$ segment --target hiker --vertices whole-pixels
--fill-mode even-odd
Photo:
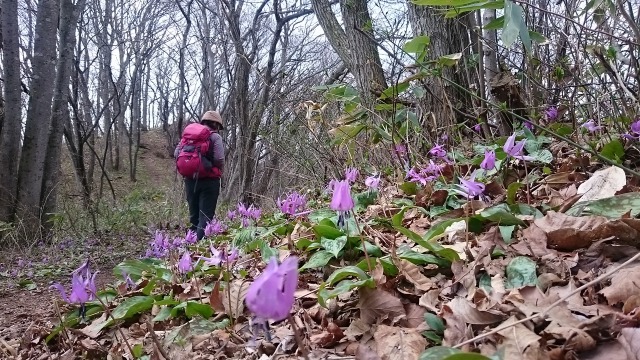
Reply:
[[[174,152],[177,170],[184,178],[186,194],[190,216],[190,229],[197,233],[197,240],[203,239],[205,226],[214,216],[220,189],[220,180],[224,167],[224,147],[220,131],[224,129],[222,119],[219,113],[215,111],[208,111],[203,114],[199,123],[191,123],[184,129],[181,140],[178,144]]]

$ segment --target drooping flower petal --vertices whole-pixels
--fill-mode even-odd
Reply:
[[[300,212],[304,212],[306,205],[306,196],[300,194],[296,192],[292,192],[283,200],[278,199],[277,204],[279,208],[283,214],[291,215],[295,215]]]
[[[635,121],[630,125],[631,132],[635,133],[636,135],[640,135],[640,119]]]
[[[593,120],[589,120],[581,125],[581,127],[583,127],[589,131],[590,132],[594,132],[602,129],[603,127],[604,126],[597,125],[595,121]]]
[[[197,233],[194,231],[190,229],[189,229],[184,239],[184,243],[189,244],[195,244],[197,241]]]
[[[186,250],[177,265],[178,271],[183,274],[185,274],[193,270],[193,263],[192,261],[190,251]]]
[[[558,108],[554,106],[549,106],[545,112],[545,116],[547,121],[552,122],[557,120],[559,115]]]
[[[350,183],[354,183],[356,180],[359,174],[359,173],[358,169],[354,168],[347,168],[345,172],[345,180],[349,181]]]
[[[503,150],[510,156],[517,159],[524,160],[534,160],[535,158],[528,156],[523,155],[523,151],[526,140],[524,139],[516,143],[515,144],[515,140],[516,134],[514,133],[508,138],[503,147]]]
[[[446,152],[441,144],[436,144],[429,152],[429,154],[439,158],[443,158],[446,156]]]
[[[206,228],[205,226],[204,235],[208,237],[214,235],[218,235],[226,231],[226,227],[222,222],[215,219],[213,219],[209,222],[208,222]]]
[[[369,188],[376,189],[379,187],[380,181],[381,181],[380,176],[370,176],[365,179],[365,185],[369,187]]]
[[[276,258],[272,258],[263,273],[257,278],[253,282],[248,289],[245,301],[248,309],[258,317],[264,319],[270,319],[274,321],[279,321],[288,317],[294,304],[295,298],[294,294],[297,287],[298,279],[298,258],[293,256],[286,259],[282,264],[278,264]]]
[[[331,209],[336,211],[345,212],[350,211],[354,206],[354,202],[351,196],[351,192],[350,185],[347,179],[342,181],[340,181],[335,185],[332,198],[330,205]]]
[[[485,150],[485,156],[481,164],[481,168],[485,170],[490,170],[495,168],[496,155],[494,150]]]

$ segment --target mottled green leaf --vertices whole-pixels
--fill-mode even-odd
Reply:
[[[507,265],[506,270],[507,280],[504,286],[508,289],[536,285],[537,281],[536,263],[528,257],[521,256],[515,258]]]
[[[301,271],[306,269],[323,267],[333,258],[333,254],[330,252],[322,250],[323,251],[318,251],[313,254],[309,259],[300,269]]]
[[[321,240],[321,244],[324,249],[331,253],[334,257],[338,258],[338,254],[342,251],[347,242],[347,236],[341,236],[334,239],[322,238]]]
[[[510,225],[512,226],[499,226],[499,230],[502,237],[506,244],[510,244],[512,242],[512,238],[513,230],[514,232],[516,226],[514,225]]]

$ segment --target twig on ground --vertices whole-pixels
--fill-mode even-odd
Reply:
[[[293,332],[298,346],[298,348],[303,356],[306,360],[309,360],[308,353],[304,345],[298,329],[295,323],[293,316],[290,313],[288,319],[292,327]]]
[[[486,333],[482,334],[453,346],[454,348],[458,348],[497,333],[511,327],[533,320],[539,317],[543,317],[548,314],[551,309],[564,302],[572,296],[591,286],[604,281],[624,267],[639,259],[640,259],[640,252],[632,257],[609,272],[604,274],[589,282],[575,289],[547,307],[541,312],[507,325],[498,327]]]
[[[56,309],[56,313],[60,322],[60,326],[62,326],[62,331],[66,338],[68,342],[69,347],[72,348],[71,339],[68,332],[63,319],[58,305],[58,301],[54,299],[54,308]]]
[[[108,317],[109,317],[113,320],[116,325],[117,331],[119,332],[123,339],[131,355],[135,354],[134,353],[131,346],[128,341],[124,334],[120,325],[117,320],[113,316],[107,305],[102,301],[98,295],[94,293],[93,295],[95,299],[99,301],[106,313]]]
[[[147,320],[147,324],[148,330],[150,334],[155,345],[160,353],[166,360],[170,360],[170,358],[163,347],[157,335],[153,329],[153,325],[150,320]]]

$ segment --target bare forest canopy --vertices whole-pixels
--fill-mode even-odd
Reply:
[[[136,182],[144,132],[161,131],[164,138],[151,150],[169,158],[184,126],[210,108],[220,111],[225,121],[226,169],[224,177],[223,202],[259,202],[262,196],[279,193],[282,189],[324,182],[347,164],[374,162],[380,167],[395,161],[389,149],[400,143],[422,149],[444,134],[456,142],[478,124],[484,137],[509,134],[524,121],[543,126],[544,111],[553,105],[567,122],[635,117],[638,109],[640,38],[638,2],[608,0],[524,1],[434,0],[253,0],[144,0],[8,0],[2,1],[2,89],[0,130],[0,228],[21,226],[26,237],[50,234],[60,208],[61,189],[74,188],[84,212],[97,213],[107,204],[117,202],[112,180],[119,175]],[[73,173],[73,184],[63,182],[62,172]],[[172,175],[172,166],[163,170]]]

